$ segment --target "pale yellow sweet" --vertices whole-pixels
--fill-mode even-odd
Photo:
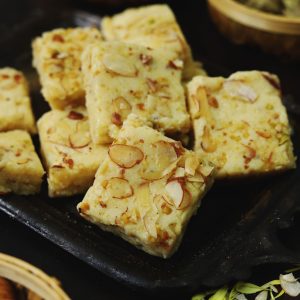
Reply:
[[[213,162],[217,167],[217,177],[221,178],[251,174],[259,174],[295,168],[295,158],[293,154],[293,147],[290,136],[291,131],[286,110],[282,103],[279,79],[274,75],[266,72],[252,71],[234,73],[228,78],[217,77],[213,78],[200,76],[195,78],[188,84],[189,108],[193,120],[195,139],[195,149],[205,158]]]
[[[107,146],[95,146],[91,141],[87,116],[86,109],[81,106],[75,109],[62,111],[58,110],[53,110],[43,115],[38,121],[38,127],[41,145],[41,150],[48,177],[49,193],[50,197],[68,196],[83,193],[92,185],[96,171],[102,161],[107,153]]]
[[[101,33],[95,28],[70,28],[66,29],[56,29],[42,34],[42,36],[35,39],[32,44],[33,52],[33,66],[37,69],[42,87],[42,93],[45,98],[53,109],[63,109],[67,106],[72,105],[80,105],[85,103],[85,93],[82,84],[81,63],[80,59],[82,51],[89,43],[100,43],[102,39]]]
[[[83,217],[99,226],[104,230],[110,231],[150,254],[167,258],[175,252],[179,245],[187,225],[192,215],[196,213],[202,198],[212,184],[213,180],[214,168],[211,164],[204,161],[194,152],[184,149],[180,143],[166,137],[161,133],[146,125],[144,121],[140,119],[135,115],[131,114],[125,122],[117,138],[109,149],[109,154],[99,168],[93,186],[89,189],[82,202],[78,204],[78,210]]]
[[[83,53],[82,60],[82,70],[84,77],[84,83],[86,91],[86,103],[89,114],[92,138],[95,143],[110,143],[117,135],[120,127],[130,112],[140,115],[155,123],[155,127],[161,131],[168,133],[181,132],[187,132],[190,127],[190,120],[187,112],[184,92],[181,82],[182,61],[177,59],[175,54],[164,49],[150,49],[143,46],[118,42],[104,42],[98,45],[89,45]]]
[[[109,41],[116,40],[137,44],[156,49],[157,48],[165,48],[174,51],[179,59],[184,61],[183,79],[186,80],[192,79],[191,75],[191,71],[194,67],[194,63],[191,50],[172,11],[168,5],[159,4],[134,8],[130,8],[119,14],[109,17],[105,17],[102,22],[102,28],[104,37]],[[201,72],[205,72],[202,68],[201,64],[197,64],[200,66]]]
[[[43,168],[38,156],[35,151],[30,135],[26,131],[20,130],[14,130],[0,133],[0,194],[14,193],[24,195],[35,194],[39,192],[44,172]]]
[[[0,131],[5,131],[9,130],[20,129],[25,130],[31,133],[35,133],[36,131],[35,122],[32,110],[30,101],[28,84],[22,72],[19,71],[12,68],[7,67],[0,69]]]

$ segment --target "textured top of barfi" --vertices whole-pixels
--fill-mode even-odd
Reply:
[[[280,80],[274,75],[266,72],[252,71],[234,73],[227,79],[220,77],[212,78],[199,76],[194,78],[188,85],[189,101],[189,107],[191,115],[194,120],[195,139],[196,139],[195,149],[201,152],[206,157],[216,164],[219,170],[217,176],[240,175],[253,172],[257,173],[294,167],[295,161],[290,135],[291,132],[286,111],[281,101]]]
[[[37,69],[39,73],[42,86],[42,92],[47,101],[49,101],[52,108],[57,108],[61,109],[70,104],[75,103],[84,104],[84,90],[82,86],[81,63],[80,59],[82,51],[88,43],[98,42],[102,40],[101,33],[95,28],[68,28],[66,29],[57,29],[43,33],[41,37],[36,38],[33,42],[33,64]]]
[[[198,207],[203,194],[212,183],[213,167],[200,159],[196,153],[184,149],[180,143],[164,136],[159,132],[145,125],[142,120],[131,114],[123,126],[117,140],[109,147],[109,154],[98,170],[94,184],[87,193],[83,201],[78,206],[79,210],[83,216],[98,224],[111,225],[136,241],[137,246],[142,245],[144,250],[152,254],[167,257],[175,250],[182,235],[188,220]]]
[[[0,133],[0,170],[3,168],[13,171],[14,169],[16,171],[20,168],[32,169],[34,173],[40,173],[40,177],[37,179],[39,180],[44,172],[42,166],[33,146],[30,135],[26,131],[20,130],[11,130],[13,131],[4,132]],[[31,181],[36,181],[34,177]]]
[[[176,52],[179,58],[185,61],[191,56],[190,49],[180,28],[172,11],[168,5],[153,5],[137,8],[130,8],[119,14],[109,17],[104,18],[102,24],[103,34],[107,40],[120,40],[132,43],[134,43],[154,48],[158,48],[165,47]]]
[[[33,114],[31,108],[30,100],[29,95],[29,89],[27,81],[24,76],[22,72],[19,71],[12,68],[7,67],[0,69],[0,131],[3,130],[22,129],[30,131],[31,133],[35,133],[36,131]]]
[[[87,105],[91,122],[92,137],[95,142],[109,142],[117,133],[119,128],[130,112],[143,116],[154,122],[157,129],[168,132],[188,131],[190,124],[189,116],[187,112],[183,88],[180,81],[182,65],[182,61],[177,59],[173,52],[160,49],[152,50],[142,46],[117,42],[105,42],[98,45],[89,45],[82,56],[84,78],[87,94]]]
[[[38,128],[43,150],[43,154],[46,161],[47,168],[56,168],[60,169],[65,168],[72,172],[82,168],[82,166],[94,166],[98,162],[99,164],[107,152],[107,147],[93,144],[90,137],[89,124],[86,110],[83,106],[71,109],[67,109],[63,111],[57,110],[53,110],[46,113],[38,120]]]

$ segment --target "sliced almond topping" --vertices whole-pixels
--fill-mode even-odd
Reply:
[[[181,183],[177,180],[173,180],[169,182],[168,182],[165,188],[168,195],[173,202],[176,208],[178,208],[180,207],[184,197],[184,192]]]
[[[159,83],[155,80],[153,80],[149,78],[147,78],[146,81],[147,85],[149,89],[150,93],[156,93],[159,89]]]
[[[280,81],[279,80],[277,76],[267,72],[262,72],[263,77],[268,81],[270,85],[271,85],[276,89],[280,91],[281,91]]]
[[[116,125],[119,126],[121,126],[123,124],[121,115],[115,112],[113,112],[111,118],[111,122]]]
[[[123,199],[127,198],[133,195],[133,189],[127,180],[122,178],[114,177],[110,179],[109,178],[106,188],[106,190],[112,198]]]
[[[258,96],[254,89],[239,80],[226,80],[224,83],[224,88],[225,90],[230,96],[243,101],[252,103],[256,101]]]
[[[136,188],[135,192],[137,204],[137,206],[140,216],[143,217],[150,209],[151,211],[151,195],[149,185],[147,182],[146,184],[142,184]]]
[[[210,130],[208,126],[205,126],[202,138],[201,146],[204,151],[210,153],[215,152],[217,148],[217,144],[213,141],[210,134]]]
[[[167,175],[165,171],[172,172],[176,168],[176,164],[172,165],[177,159],[177,155],[175,150],[172,144],[164,141],[159,141],[150,145],[151,151],[147,155],[143,163],[141,170],[141,178],[148,180],[157,180]]]
[[[256,157],[256,150],[249,146],[245,145],[243,145],[247,150],[247,155],[244,156],[245,163],[247,164],[251,163],[249,162]]]
[[[173,177],[176,178],[180,178],[185,177],[185,169],[181,167],[178,167],[175,172]]]
[[[143,152],[137,147],[123,144],[114,144],[109,147],[109,149],[108,153],[112,161],[122,168],[131,168],[138,164],[143,160],[144,156]]]
[[[179,59],[174,59],[176,60],[170,60],[168,64],[168,67],[178,70],[179,70],[183,69],[184,63],[183,65],[183,61]]]
[[[204,117],[207,121],[208,122],[212,122],[213,120],[212,116],[211,115],[209,106],[208,102],[208,98],[206,88],[200,85],[197,89],[196,94],[191,97],[193,101],[193,107],[191,107],[191,112],[193,117],[195,118]]]
[[[87,147],[91,142],[91,140],[89,132],[84,133],[82,132],[76,132],[70,135],[69,136],[69,143],[71,148],[76,149],[81,149]]]
[[[105,53],[102,60],[103,64],[107,71],[108,71],[116,75],[118,75],[126,77],[136,77],[138,72],[134,64],[124,57],[118,54],[110,53]]]
[[[144,54],[140,54],[139,59],[140,57],[140,59],[144,65],[150,65],[152,63],[153,59],[154,58],[150,55]]]
[[[198,169],[203,176],[207,177],[213,172],[214,168],[213,166],[209,165],[203,165],[201,164]]]
[[[257,135],[258,135],[266,139],[272,138],[271,137],[271,133],[263,131],[256,131]]]
[[[184,189],[184,192],[182,201],[180,205],[177,209],[180,210],[184,210],[190,206],[192,202],[192,196],[190,192],[186,189]]]
[[[84,117],[84,115],[75,111],[70,111],[68,115],[68,118],[74,120],[82,120]]]
[[[216,98],[211,96],[211,97],[208,98],[208,103],[210,106],[215,108],[219,108],[219,104]]]
[[[193,176],[195,173],[195,172],[199,165],[199,160],[197,156],[193,155],[192,156],[188,156],[185,161],[185,169],[186,173]]]
[[[132,108],[128,101],[123,97],[118,97],[114,99],[113,100],[112,102],[115,113],[116,114],[119,116],[119,119],[121,123],[120,126],[123,122],[131,112]]]
[[[158,218],[158,214],[156,213],[151,212],[153,211],[148,211],[144,217],[143,218],[144,225],[149,235],[156,239],[157,237],[157,233],[156,222]]]
[[[27,157],[23,158],[18,158],[16,162],[17,162],[18,165],[22,165],[27,163],[32,160],[29,158],[25,158]]]

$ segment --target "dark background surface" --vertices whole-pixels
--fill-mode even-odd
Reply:
[[[174,295],[170,296],[166,295],[141,295],[104,276],[99,272],[85,264],[17,222],[0,212],[0,251],[23,259],[39,267],[49,274],[55,276],[61,281],[63,286],[72,299],[86,300],[101,299],[153,299],[177,299]],[[192,47],[195,57],[203,61],[205,66],[211,75],[225,75],[238,70],[261,69],[277,73],[280,77],[285,95],[290,95],[294,101],[300,98],[300,63],[289,62],[287,58],[282,58],[266,55],[254,47],[232,45],[218,33],[208,17],[204,0],[191,0],[189,1],[169,1],[186,36]],[[41,11],[46,10],[50,15],[60,11],[65,7],[87,10],[100,15],[117,12],[125,7],[115,6],[114,8],[87,4],[82,1],[18,0],[0,0],[0,63],[10,65],[9,59],[6,60],[6,55],[11,58],[11,53],[18,53],[18,39],[27,39],[25,28],[41,17]],[[275,278],[288,266],[282,265],[268,265],[254,268],[252,276],[249,280],[259,283]],[[295,219],[294,226],[291,230],[284,232],[283,239],[292,246],[295,251],[300,251],[300,219],[299,214]],[[6,46],[11,39],[15,40],[16,47],[12,49]],[[180,299],[189,299],[191,295],[176,297]],[[24,27],[24,36],[21,32]]]

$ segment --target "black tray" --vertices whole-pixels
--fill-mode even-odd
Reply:
[[[250,276],[251,268],[259,264],[270,263],[300,263],[300,254],[287,246],[281,229],[289,227],[292,223],[293,217],[300,215],[300,169],[283,174],[249,182],[239,182],[230,186],[215,185],[206,197],[198,214],[191,221],[179,250],[172,258],[165,260],[145,254],[119,238],[103,231],[80,218],[75,207],[82,197],[76,197],[61,199],[49,199],[47,195],[47,187],[45,183],[40,195],[29,197],[12,195],[0,197],[0,209],[31,228],[75,256],[115,279],[135,288],[141,288],[156,292],[166,290],[190,292],[202,286],[216,287],[235,279],[245,279]],[[30,43],[32,38],[49,29],[77,25],[98,24],[99,17],[81,11],[46,12],[42,10],[31,10],[30,20],[15,28],[13,34],[3,35],[0,44],[0,65],[11,65],[23,70],[31,83],[34,110],[37,117],[49,109],[39,92],[40,88],[35,71],[31,67]],[[194,47],[210,73],[218,75],[227,75],[235,69],[228,65],[226,58],[216,55],[216,50],[207,52],[209,45],[200,47],[194,37]],[[290,119],[294,128],[294,136],[295,152],[299,157],[300,131],[299,108],[293,97],[287,96],[286,102],[290,112]],[[236,51],[237,47],[229,45],[215,32],[211,43],[216,45],[221,41],[225,51]],[[263,59],[264,55],[256,56],[257,67],[272,71],[274,66]],[[247,64],[237,55],[237,65],[239,69],[255,68],[255,62]],[[187,28],[185,20],[182,20],[183,26]],[[207,35],[204,28],[201,36]],[[245,49],[250,55],[252,50]],[[38,142],[36,138],[36,146],[38,150]],[[199,33],[195,28],[195,35]],[[285,72],[285,68],[278,71]],[[187,35],[191,38],[191,32]],[[291,82],[287,86],[292,87]],[[290,88],[289,93],[294,89]]]

